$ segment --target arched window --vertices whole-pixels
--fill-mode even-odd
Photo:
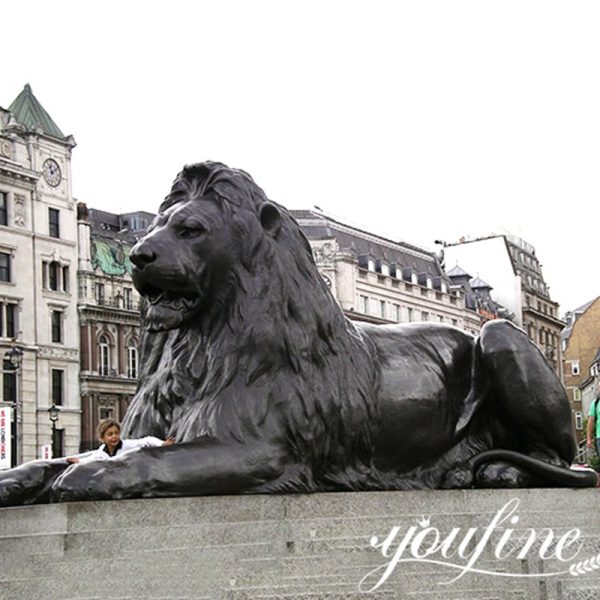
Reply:
[[[110,369],[110,347],[108,339],[106,335],[101,335],[98,340],[99,352],[99,374],[105,376],[109,375]]]
[[[136,346],[131,341],[127,348],[127,369],[128,377],[135,379],[138,377],[138,350]]]

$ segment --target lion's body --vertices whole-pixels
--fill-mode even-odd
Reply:
[[[355,325],[346,319],[317,271],[306,237],[286,210],[270,202],[248,175],[215,162],[188,167],[179,175],[151,230],[132,250],[134,282],[146,300],[139,386],[123,425],[124,436],[174,436],[178,443],[168,448],[144,449],[113,461],[77,465],[53,475],[53,500],[228,493],[542,485],[595,485],[595,474],[568,472],[575,448],[569,405],[563,388],[539,351],[518,328],[505,321],[489,322],[476,338],[456,328],[439,324],[410,324],[394,326]],[[50,487],[34,463],[15,474],[0,476],[0,503],[47,501]]]

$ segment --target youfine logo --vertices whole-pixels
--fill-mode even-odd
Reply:
[[[531,528],[515,531],[520,519],[518,512],[520,500],[514,497],[499,510],[485,527],[472,527],[465,530],[457,526],[444,534],[431,522],[431,518],[423,516],[413,525],[404,530],[399,526],[394,526],[383,540],[374,535],[370,541],[371,547],[377,549],[386,561],[365,575],[359,583],[359,592],[364,593],[373,592],[383,585],[396,570],[408,563],[427,563],[441,566],[451,572],[449,579],[439,582],[440,585],[450,585],[469,573],[499,577],[530,578],[545,578],[568,574],[579,577],[600,568],[600,554],[577,562],[582,547],[580,529],[573,528],[557,536],[551,528],[535,529]],[[480,568],[479,561],[490,550],[497,561],[503,561],[509,558],[521,560],[536,557],[544,561],[556,559],[566,568],[543,573],[499,572]]]

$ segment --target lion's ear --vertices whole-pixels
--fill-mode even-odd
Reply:
[[[271,203],[264,203],[260,210],[260,218],[262,227],[273,237],[277,237],[281,227],[281,216],[277,207]]]

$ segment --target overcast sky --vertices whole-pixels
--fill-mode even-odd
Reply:
[[[600,295],[600,205],[600,3],[593,1],[561,2],[501,1],[328,2],[240,1],[85,2],[27,0],[2,3],[1,18],[0,106],[7,107],[27,83],[63,132],[74,136],[73,189],[75,197],[93,207],[111,211],[156,210],[182,165],[211,158],[248,171],[271,198],[290,208],[321,207],[327,214],[382,235],[434,249],[433,241],[511,232],[535,246],[553,299],[561,303],[561,314]]]

